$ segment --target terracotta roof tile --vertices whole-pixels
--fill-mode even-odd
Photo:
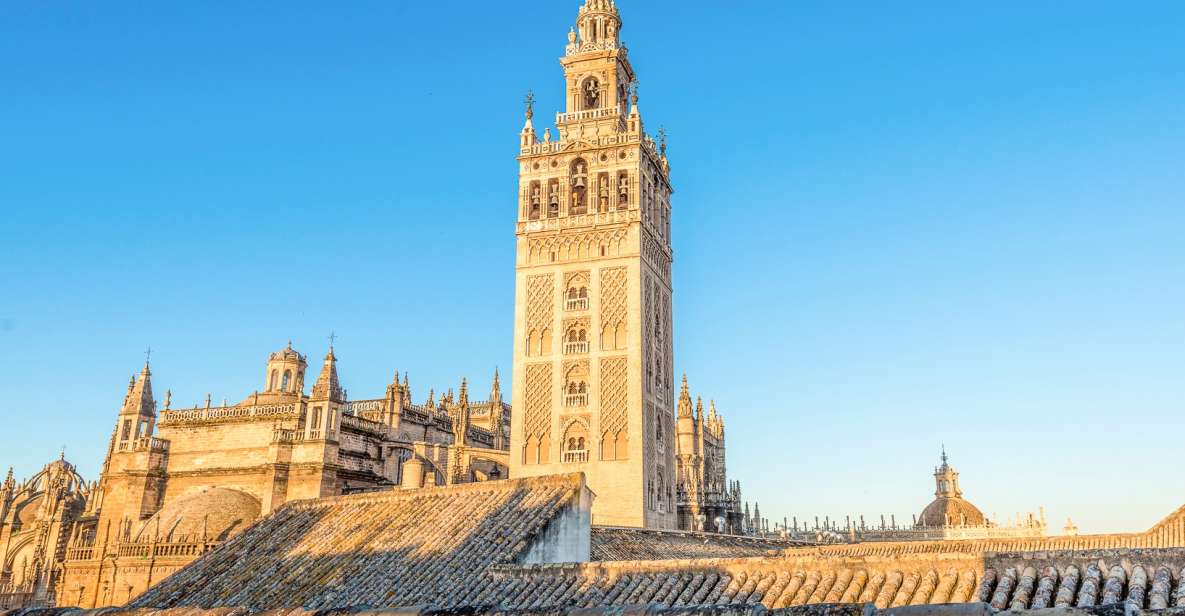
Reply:
[[[807,542],[778,539],[681,531],[666,531],[616,527],[594,526],[592,530],[592,559],[599,561],[634,560],[658,560],[700,558],[729,558],[768,555],[775,551],[812,545]]]
[[[284,607],[401,606],[421,604],[451,604],[468,597],[477,597],[488,580],[482,575],[490,565],[513,563],[562,509],[573,503],[585,488],[581,474],[556,476],[411,491],[363,494],[290,503],[132,601],[131,607],[239,606],[257,610]],[[541,605],[559,599],[560,595],[535,597]],[[548,579],[556,588],[574,581]]]

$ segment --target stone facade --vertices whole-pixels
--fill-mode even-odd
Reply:
[[[717,412],[714,401],[710,402],[708,411],[705,416],[702,400],[697,397],[693,407],[687,380],[684,375],[677,410],[677,466],[678,525],[679,529],[740,535],[748,531],[742,509],[739,483],[730,483],[726,477],[724,425],[723,417]]]
[[[450,390],[438,403],[431,392],[425,405],[412,404],[408,379],[397,374],[382,398],[349,401],[337,378],[337,357],[330,347],[310,392],[305,394],[306,358],[289,346],[268,357],[263,388],[239,403],[172,408],[169,393],[159,414],[148,364],[129,384],[97,486],[70,531],[73,540],[63,552],[62,575],[56,584],[58,604],[90,607],[118,604],[129,600],[288,501],[386,489],[455,484],[508,477],[509,405],[503,402],[497,374],[488,401],[470,401],[465,380],[456,395]]]
[[[580,9],[561,62],[566,82],[566,109],[556,115],[557,137],[548,128],[540,141],[532,122],[533,111],[528,97],[527,119],[520,135],[513,394],[517,407],[511,439],[511,474],[516,477],[582,470],[598,497],[592,513],[595,524],[674,529],[677,525],[672,317],[671,183],[665,145],[646,134],[638,105],[634,72],[619,36],[622,22],[615,4],[609,0],[588,0]]]
[[[87,484],[63,456],[24,482],[17,484],[10,469],[0,491],[0,609],[54,605],[56,587],[61,575],[61,561],[75,523],[83,511],[94,486]]]

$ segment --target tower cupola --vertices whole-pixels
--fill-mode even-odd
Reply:
[[[268,359],[265,386],[265,392],[270,393],[303,393],[304,378],[307,366],[306,357],[293,349],[291,340],[285,348],[270,355]]]

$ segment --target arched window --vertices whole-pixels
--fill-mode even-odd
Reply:
[[[562,460],[566,463],[578,463],[587,462],[589,458],[587,446],[587,440],[588,436],[587,429],[583,423],[576,421],[569,425],[564,434]]]
[[[276,389],[278,374],[278,370],[272,370],[269,380],[268,389],[269,391],[273,391]]]
[[[600,84],[596,78],[590,76],[584,83],[582,87],[583,109],[589,110],[600,108],[601,98]]]
[[[588,204],[587,198],[588,190],[588,165],[585,160],[581,158],[577,158],[572,163],[570,168],[571,196],[571,200],[569,204],[569,214],[577,215],[587,214]]]
[[[281,385],[281,391],[289,391],[292,372],[290,370],[286,370],[283,374]]]

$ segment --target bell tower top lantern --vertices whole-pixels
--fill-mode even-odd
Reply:
[[[611,118],[622,122],[629,112],[630,85],[634,80],[634,74],[627,58],[627,51],[620,41],[621,19],[614,0],[587,0],[578,13],[575,28],[569,30],[565,56],[561,60],[568,81],[566,113],[560,114],[557,120],[560,129],[573,122]]]

